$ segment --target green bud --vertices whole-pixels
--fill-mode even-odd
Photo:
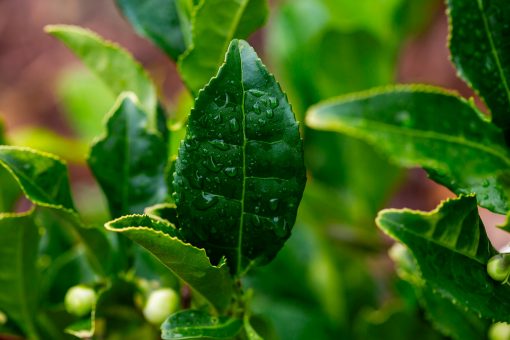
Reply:
[[[96,293],[93,289],[83,285],[78,285],[70,288],[67,292],[65,298],[65,307],[67,312],[80,317],[85,315],[91,312],[96,303],[97,299]]]
[[[493,279],[497,281],[503,281],[507,279],[510,274],[510,263],[509,254],[499,254],[494,256],[488,261],[487,266],[487,272],[489,276]]]
[[[499,322],[494,324],[490,327],[488,335],[490,340],[506,340],[510,339],[510,325],[506,323],[502,322]]]
[[[180,299],[177,293],[173,289],[167,288],[163,288],[154,291],[150,294],[143,310],[143,313],[147,321],[153,324],[158,326],[164,322],[166,318],[178,310],[180,303]]]
[[[1,311],[0,312],[0,326],[6,324],[8,320],[7,315]]]

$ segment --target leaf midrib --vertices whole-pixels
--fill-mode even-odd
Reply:
[[[496,62],[497,67],[500,78],[506,93],[507,101],[510,107],[510,88],[507,81],[506,77],[504,75],[502,66],[500,58],[497,50],[495,46],[491,31],[490,31],[488,22],[486,14],[484,10],[485,10],[482,0],[477,0],[478,8],[479,8],[484,25],[484,29],[490,44],[492,54]]]

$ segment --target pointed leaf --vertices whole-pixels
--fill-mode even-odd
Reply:
[[[491,110],[493,122],[505,131],[510,130],[510,45],[507,40],[510,35],[510,25],[506,23],[510,13],[510,7],[507,0],[448,0],[449,15],[451,30],[449,43],[453,62],[457,68],[459,75],[481,95]]]
[[[186,47],[177,8],[176,0],[147,0],[143,1],[135,0],[116,0],[117,5],[127,19],[135,29],[137,33],[151,40],[155,45],[159,47],[170,57],[175,60],[185,51]]]
[[[36,265],[39,236],[38,228],[34,222],[32,211],[22,214],[0,214],[0,307],[0,311],[6,313],[8,318],[14,320],[18,327],[31,339],[39,339],[34,322],[37,314],[38,278]]]
[[[105,225],[108,230],[121,233],[148,250],[193,289],[205,298],[218,310],[223,310],[228,306],[231,297],[233,284],[225,264],[212,266],[204,250],[185,243],[177,237],[177,230],[169,222],[144,215],[131,215],[110,222]]]
[[[149,126],[156,127],[157,95],[156,90],[151,80],[141,65],[133,59],[129,53],[114,43],[105,40],[92,31],[75,26],[61,25],[52,25],[45,28],[47,32],[61,41],[94,73],[109,87],[115,97],[119,96],[123,92],[132,90],[140,100],[142,109],[149,114]]]
[[[123,94],[119,98],[107,122],[107,133],[93,145],[87,162],[108,200],[109,206],[113,217],[136,213],[142,213],[145,207],[162,202],[167,195],[164,171],[167,162],[166,151],[166,143],[160,136],[148,127],[147,115],[139,108],[137,99],[131,94]]]
[[[201,92],[189,117],[187,133],[179,151],[174,181],[175,194],[180,230],[187,241],[205,249],[215,263],[225,256],[232,272],[240,274],[252,265],[267,263],[274,257],[290,234],[306,181],[302,144],[299,134],[298,124],[284,94],[275,80],[267,71],[254,51],[246,42],[234,40],[229,47],[225,63],[217,75]]]
[[[161,326],[162,333],[161,337],[165,340],[188,339],[201,339],[205,338],[216,339],[230,339],[235,337],[241,329],[242,323],[241,319],[226,317],[215,317],[198,310],[184,310],[176,313],[170,316]]]
[[[233,38],[243,38],[254,30],[265,21],[265,17],[261,19],[254,17],[262,15],[266,16],[267,12],[262,7],[267,8],[266,1],[252,0],[203,0],[197,6],[192,18],[192,44],[179,60],[178,67],[184,82],[192,93],[196,96],[198,92],[215,74],[222,61],[229,44]],[[244,35],[236,37],[236,33]]]
[[[369,142],[398,164],[409,167],[416,166],[423,166],[435,180],[458,194],[465,193],[476,193],[479,204],[495,212],[504,213],[509,210],[510,178],[510,156],[500,130],[485,120],[472,104],[458,97],[432,87],[424,86],[398,86],[383,90],[377,90],[339,98],[323,103],[311,108],[307,117],[307,125],[315,129],[340,132]]]
[[[496,253],[489,242],[483,225],[478,215],[476,200],[473,196],[462,196],[457,199],[444,201],[437,209],[429,213],[407,210],[385,210],[380,213],[376,222],[383,231],[393,238],[407,246],[416,260],[426,287],[462,308],[466,308],[470,311],[481,317],[498,321],[510,322],[510,316],[507,312],[510,307],[510,290],[507,286],[493,280],[486,274],[486,264],[490,257]]]

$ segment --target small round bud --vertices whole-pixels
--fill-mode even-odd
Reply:
[[[70,288],[67,292],[65,298],[65,307],[67,312],[74,315],[79,316],[83,316],[89,313],[95,305],[97,298],[96,292],[92,289],[86,286],[82,285],[78,285]]]
[[[489,328],[488,336],[490,340],[506,340],[510,339],[510,325],[506,323],[503,322],[499,322],[494,324]]]
[[[7,315],[1,311],[0,312],[0,326],[6,324],[8,320]]]
[[[175,312],[179,309],[180,300],[178,295],[173,289],[167,288],[163,288],[154,291],[150,294],[143,310],[143,313],[147,321],[155,325],[159,325],[164,322],[169,315]]]
[[[510,274],[510,260],[508,254],[499,254],[494,256],[488,261],[487,266],[487,272],[489,276],[493,279],[497,281],[503,281],[507,279]]]

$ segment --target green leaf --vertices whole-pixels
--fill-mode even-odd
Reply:
[[[119,98],[108,119],[106,135],[101,138],[92,146],[88,161],[90,167],[108,200],[109,206],[113,217],[136,213],[142,213],[145,207],[164,201],[167,194],[164,174],[164,170],[167,162],[166,151],[167,153],[166,143],[161,136],[148,126],[147,115],[139,108],[137,98],[131,94],[123,94]]]
[[[36,265],[39,236],[38,228],[35,224],[33,217],[33,211],[21,214],[0,214],[0,293],[0,311],[6,313],[9,319],[14,320],[18,327],[31,339],[40,339],[35,326],[35,317],[37,313],[38,279]]]
[[[223,310],[229,305],[232,292],[233,284],[226,265],[212,266],[204,250],[185,243],[177,237],[177,229],[167,221],[144,215],[131,215],[109,222],[105,225],[106,229],[123,234],[148,250],[194,290],[205,298],[219,311]]]
[[[461,196],[460,198],[445,201],[435,210],[429,213],[406,210],[385,210],[380,213],[376,221],[379,227],[391,237],[407,246],[416,260],[426,288],[447,299],[460,308],[466,309],[482,318],[508,322],[510,317],[506,312],[510,307],[510,290],[507,286],[493,280],[486,274],[486,264],[489,258],[496,253],[489,242],[483,225],[478,215],[476,200],[473,196]]]
[[[191,21],[192,29],[192,44],[185,53],[180,56],[178,66],[182,79],[195,97],[198,92],[215,74],[223,59],[229,43],[234,38],[242,38],[254,30],[265,21],[267,5],[266,1],[254,0],[202,0],[196,7]],[[254,17],[264,15],[263,19]],[[244,35],[236,37],[236,33]]]
[[[175,203],[162,203],[146,208],[144,212],[146,214],[165,219],[175,226],[178,227],[179,224],[177,216],[177,209]]]
[[[116,0],[117,5],[127,19],[135,29],[137,33],[151,40],[155,45],[159,47],[170,57],[175,60],[187,49],[181,27],[176,0],[148,0],[143,1],[133,0]]]
[[[66,166],[59,158],[47,153],[37,152],[28,148],[8,146],[0,146],[0,165],[7,169],[19,184],[21,188],[29,200],[40,206],[49,207],[63,208],[69,211],[75,211],[74,204],[71,197],[70,191],[69,180]]]
[[[284,94],[275,80],[268,72],[252,48],[246,42],[234,40],[228,50],[225,63],[217,75],[201,92],[189,117],[187,134],[179,151],[174,180],[175,196],[181,232],[185,239],[196,246],[204,248],[215,263],[225,256],[232,272],[240,274],[253,265],[267,263],[274,257],[290,234],[306,181],[302,144],[297,123]]]
[[[364,140],[373,145],[398,164],[409,167],[422,166],[431,174],[432,178],[458,194],[475,192],[480,205],[498,213],[506,213],[509,209],[510,172],[507,170],[510,164],[510,158],[501,131],[484,119],[472,104],[458,97],[432,87],[422,86],[397,86],[384,90],[377,90],[334,99],[311,108],[307,117],[307,125],[315,129],[340,132]]]
[[[492,112],[492,121],[506,132],[510,127],[510,45],[507,40],[510,35],[510,25],[504,24],[510,15],[510,7],[506,0],[448,0],[449,15],[451,30],[449,43],[453,62],[457,68],[459,75],[481,95]]]
[[[155,127],[157,120],[157,95],[156,90],[150,78],[141,65],[133,59],[129,53],[114,43],[106,41],[95,33],[89,30],[75,26],[61,25],[52,25],[44,27],[47,32],[61,41],[94,73],[109,87],[115,97],[119,96],[122,92],[129,91],[134,92],[141,102],[141,106],[145,112],[149,115],[149,126]]]
[[[162,333],[161,337],[165,340],[186,339],[200,339],[204,338],[221,339],[230,339],[236,336],[242,328],[242,322],[240,319],[228,317],[218,317],[212,316],[204,312],[197,310],[184,310],[176,313],[170,316],[161,326]]]
[[[72,324],[65,329],[65,332],[74,336],[80,339],[91,339],[95,332],[95,309],[91,314],[91,316],[84,319],[78,321]]]

